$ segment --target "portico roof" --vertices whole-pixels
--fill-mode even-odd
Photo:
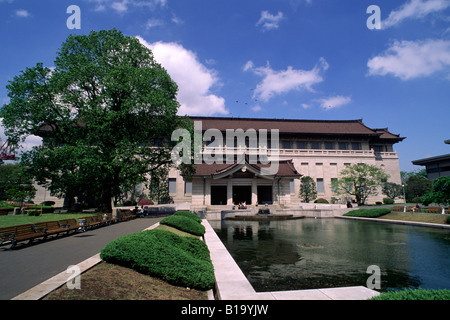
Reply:
[[[258,177],[271,180],[278,178],[300,178],[301,176],[294,167],[292,160],[280,160],[277,162],[273,162],[266,164],[259,164],[250,163],[248,156],[241,158],[232,164],[221,163],[214,163],[210,164],[204,163],[195,165],[196,172],[193,177],[200,177],[218,179],[224,178],[239,172],[248,172],[253,174]]]

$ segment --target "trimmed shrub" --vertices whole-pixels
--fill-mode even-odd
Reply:
[[[200,236],[204,235],[205,231],[205,227],[198,222],[191,218],[186,217],[181,215],[173,215],[167,217],[160,221],[160,224],[167,225],[173,227],[182,231],[190,233],[195,235]]]
[[[383,203],[386,204],[394,204],[394,199],[390,198],[383,198]]]
[[[212,288],[215,282],[214,271],[210,258],[208,249],[205,243],[199,239],[188,237],[182,237],[168,231],[160,230],[148,230],[123,236],[109,243],[101,251],[100,256],[104,261],[128,267],[139,272],[162,279],[173,285],[194,288],[201,290],[208,290]]]
[[[315,199],[314,203],[320,203],[327,204],[329,203],[328,200],[327,200],[323,198],[320,198],[316,200]]]
[[[199,223],[201,223],[202,219],[194,213],[193,213],[189,211],[178,211],[173,214],[175,215],[184,216],[192,219],[198,222]]]
[[[380,295],[372,298],[369,300],[450,300],[450,290],[443,289],[439,290],[414,289],[406,289],[399,291],[391,291],[380,293]]]
[[[360,217],[374,218],[390,213],[392,209],[387,208],[377,208],[373,209],[361,209],[353,210],[345,214],[343,216]]]

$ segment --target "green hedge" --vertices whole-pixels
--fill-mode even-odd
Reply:
[[[204,235],[205,231],[205,227],[201,224],[193,219],[185,216],[179,215],[173,215],[167,217],[160,221],[160,224],[167,225],[175,228],[185,232],[200,236]]]
[[[200,223],[202,222],[202,219],[194,213],[193,213],[189,211],[178,211],[174,213],[174,215],[178,216],[184,216],[192,219]]]
[[[407,289],[399,291],[391,291],[380,293],[380,295],[372,298],[369,300],[450,300],[450,290],[443,289],[441,290],[436,290],[414,289]]]
[[[390,213],[392,209],[387,208],[377,208],[373,209],[361,209],[353,210],[345,214],[343,216],[360,217],[374,218]]]
[[[210,258],[208,248],[204,242],[196,238],[186,237],[182,237],[168,231],[160,230],[148,230],[123,236],[111,242],[101,251],[100,256],[104,261],[128,267],[139,272],[160,278],[174,285],[193,288],[201,290],[208,290],[212,288],[214,284],[214,270]]]

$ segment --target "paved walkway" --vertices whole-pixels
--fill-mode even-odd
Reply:
[[[4,250],[10,246],[8,245],[0,247],[0,300],[8,300],[53,277],[58,274],[65,272],[70,265],[75,265],[97,254],[103,249],[106,244],[123,235],[143,230],[159,222],[164,217],[157,217],[153,218],[147,217],[119,223],[80,233],[41,242],[29,246],[18,244],[15,250]],[[71,275],[66,273],[66,277]]]

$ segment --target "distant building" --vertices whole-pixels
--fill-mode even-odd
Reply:
[[[450,176],[450,154],[443,155],[437,156],[411,161],[415,165],[425,166],[428,179],[433,180],[437,178],[446,176]],[[450,145],[450,139],[443,142]]]

